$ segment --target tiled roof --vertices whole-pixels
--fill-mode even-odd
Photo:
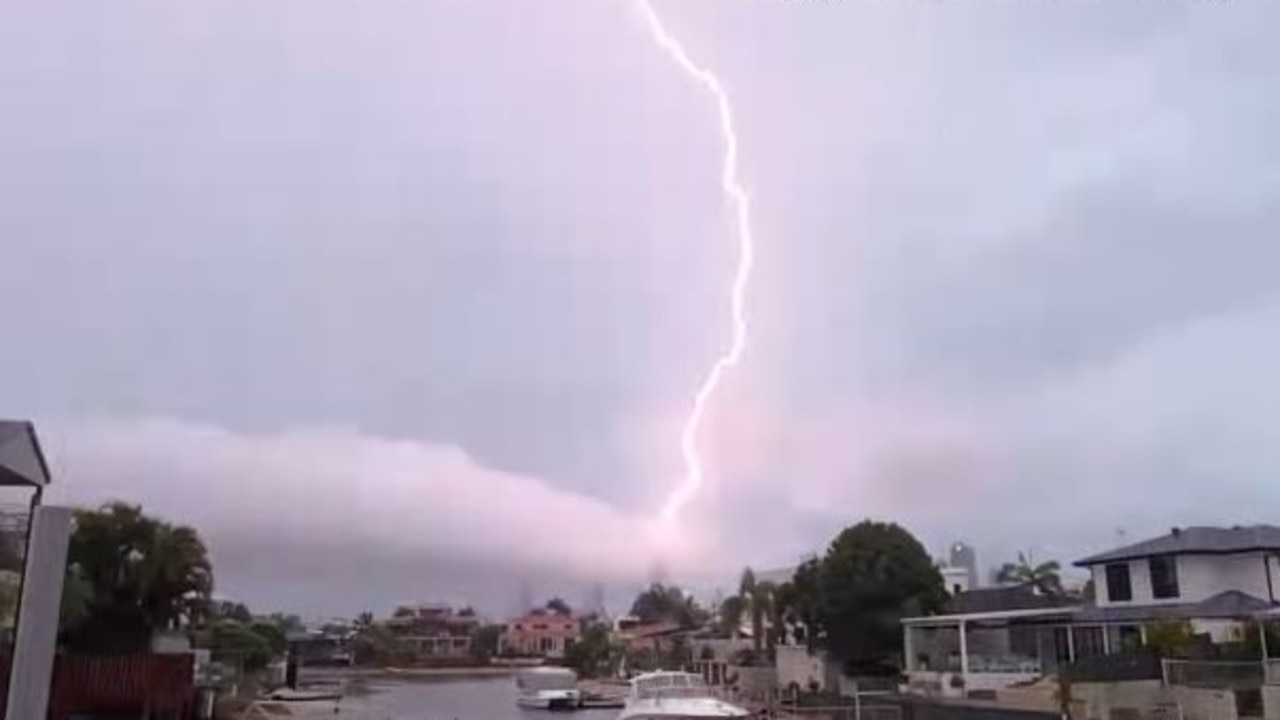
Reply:
[[[1074,605],[1070,600],[1037,594],[1028,586],[980,588],[962,592],[949,599],[944,614],[971,614],[1064,607]]]
[[[1217,594],[1198,603],[1155,605],[1095,607],[1084,608],[1073,616],[1073,622],[1132,622],[1158,620],[1214,619],[1238,619],[1251,617],[1273,607],[1269,602],[1236,590],[1231,590]]]
[[[1166,535],[1088,557],[1078,561],[1074,564],[1083,567],[1110,562],[1137,559],[1159,555],[1180,554],[1229,554],[1267,550],[1280,552],[1280,527],[1265,525],[1226,528],[1216,527],[1200,527],[1176,528]]]

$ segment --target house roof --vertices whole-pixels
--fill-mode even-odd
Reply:
[[[1182,554],[1229,554],[1265,551],[1280,551],[1280,527],[1268,525],[1254,525],[1245,527],[1200,527],[1174,528],[1169,534],[1087,557],[1076,562],[1076,566],[1085,567],[1110,562],[1138,559],[1159,555]]]
[[[1084,608],[1074,616],[1073,622],[1126,622],[1198,619],[1236,619],[1252,617],[1272,608],[1272,603],[1236,590],[1229,590],[1210,597],[1198,603],[1189,603],[1158,605],[1092,607]]]
[[[961,615],[1010,611],[1067,607],[1074,603],[1070,600],[1037,594],[1028,586],[1010,586],[1004,587],[980,588],[961,592],[949,599],[944,612],[950,615]]]
[[[47,464],[32,424],[26,421],[0,420],[0,486],[28,486],[41,487],[49,484],[50,476]]]
[[[640,626],[621,632],[620,636],[624,639],[634,640],[686,632],[679,623],[671,621],[665,621]]]

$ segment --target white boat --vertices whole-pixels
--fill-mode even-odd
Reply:
[[[516,681],[519,692],[517,703],[520,707],[553,710],[575,710],[581,705],[581,694],[578,688],[578,678],[571,669],[555,667],[537,667],[524,670],[519,673]]]
[[[631,691],[618,720],[696,720],[706,718],[747,718],[752,716],[748,710],[718,699],[700,675],[681,672],[659,671],[639,675],[631,681]]]

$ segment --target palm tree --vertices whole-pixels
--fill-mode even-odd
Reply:
[[[764,648],[765,638],[765,626],[766,618],[772,619],[774,612],[773,603],[776,587],[772,582],[758,580],[750,567],[743,570],[739,586],[739,595],[744,601],[750,613],[752,630],[753,649],[758,657]]]
[[[140,601],[153,628],[166,630],[203,621],[208,605],[207,600],[212,592],[213,577],[205,546],[195,531],[188,527],[157,523],[150,537],[141,550],[141,557],[138,566]]]
[[[1035,564],[1029,552],[1025,554],[1020,552],[1017,563],[1005,563],[1000,569],[997,576],[998,582],[1032,587],[1037,592],[1046,596],[1057,597],[1063,594],[1060,575],[1060,565],[1056,560]]]

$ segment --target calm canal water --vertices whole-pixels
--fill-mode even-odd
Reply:
[[[616,709],[589,710],[566,713],[555,713],[518,708],[514,678],[507,676],[478,678],[446,678],[411,680],[387,679],[361,679],[353,683],[350,694],[341,702],[339,718],[352,718],[358,720],[615,720],[620,712]]]

